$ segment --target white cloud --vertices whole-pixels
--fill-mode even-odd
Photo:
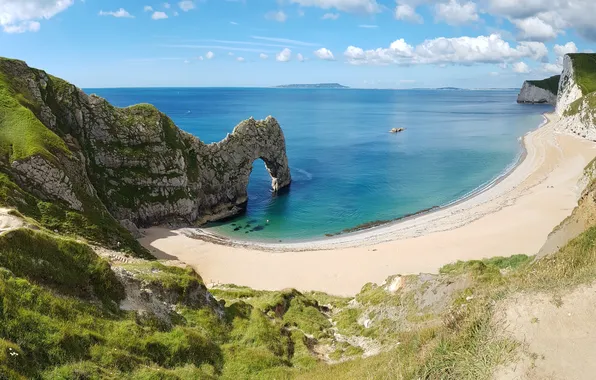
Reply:
[[[545,64],[544,64],[542,68],[544,72],[556,74],[561,74],[563,67],[557,64],[547,63]]]
[[[540,62],[548,56],[548,50],[544,44],[539,42],[521,42],[513,48],[497,34],[486,36],[447,38],[441,37],[423,42],[415,47],[400,39],[395,41],[387,48],[379,48],[367,50],[350,45],[343,54],[349,63],[359,65],[367,64],[380,65],[396,64],[403,65],[432,64],[459,64],[468,65],[478,63],[504,63],[525,58],[530,58]]]
[[[121,7],[119,10],[115,11],[100,11],[99,14],[101,16],[112,16],[118,18],[135,18],[131,14]]]
[[[291,58],[291,50],[287,48],[284,48],[280,53],[276,54],[276,60],[280,62],[286,62],[290,60]]]
[[[154,20],[167,19],[168,17],[166,13],[159,11],[157,11],[153,13],[151,17]]]
[[[285,22],[287,18],[287,16],[284,12],[280,10],[281,11],[271,11],[265,14],[265,18],[269,20],[273,20],[279,22]]]
[[[320,44],[301,41],[283,38],[274,38],[270,37],[254,36],[254,35],[250,37],[253,39],[266,41],[275,42],[281,43],[289,45],[306,46],[319,46]]]
[[[212,51],[208,51],[205,56],[209,61],[211,59],[214,58],[214,53]]]
[[[153,10],[152,6],[144,6],[144,12],[152,12]]]
[[[3,27],[4,32],[9,33],[18,33],[31,32],[35,32],[39,31],[41,26],[39,22],[35,21],[27,21],[14,25],[8,25]]]
[[[177,16],[175,17],[179,16],[179,13],[176,11],[174,11],[173,14],[173,16]]]
[[[563,59],[566,54],[574,53],[578,53],[578,48],[574,42],[569,42],[564,45],[558,45],[558,44],[554,46],[553,50],[557,58],[555,63],[545,63],[542,70],[550,73],[561,73],[563,69]]]
[[[304,10],[300,9],[298,9],[297,13],[299,17],[303,17],[305,14]]]
[[[300,53],[299,52],[296,56],[296,59],[300,62],[304,62],[305,60],[304,56]]]
[[[179,7],[182,11],[187,12],[195,8],[195,6],[194,2],[189,0],[184,0],[186,1],[180,1],[178,4]]]
[[[236,55],[232,52],[228,52],[228,56],[233,56]]]
[[[435,10],[435,19],[442,21],[452,26],[465,24],[468,23],[478,21],[479,17],[476,8],[476,4],[470,1],[464,4],[460,4],[457,0],[450,0],[449,3],[442,3],[435,5],[434,12]]]
[[[74,0],[0,0],[0,24],[5,32],[9,33],[38,32],[41,25],[35,20],[49,19],[62,12],[74,4]]]
[[[545,41],[556,38],[559,32],[553,26],[548,24],[540,18],[536,17],[530,17],[525,19],[513,20],[513,22],[519,31],[519,37],[526,40]]]
[[[237,57],[236,60],[239,62],[245,62],[245,58],[241,57]]]
[[[190,64],[191,63],[190,60],[184,60],[185,65],[186,64]]]
[[[324,9],[329,9],[334,8],[339,11],[359,13],[376,13],[381,11],[381,7],[376,0],[290,0],[290,2],[302,5],[304,7],[316,7]]]
[[[199,56],[197,59],[200,61],[203,61],[204,59],[204,57],[203,56]]]
[[[336,20],[341,16],[337,13],[325,13],[322,17],[323,20],[329,19],[332,20]]]
[[[232,25],[238,25],[238,23],[233,21],[228,22]]]
[[[291,3],[296,3],[302,6],[311,6],[326,9],[334,8],[340,11],[359,13],[376,13],[381,11],[381,7],[376,0],[290,0]]]
[[[377,25],[365,24],[361,24],[357,26],[360,28],[366,28],[370,29],[374,28],[378,28],[378,26]]]
[[[314,54],[320,59],[325,60],[335,60],[335,58],[332,52],[329,50],[325,48],[321,48],[315,51],[314,50]]]
[[[505,17],[517,26],[520,32],[520,38],[537,38],[541,40],[545,40],[564,33],[566,28],[573,28],[583,37],[596,41],[596,23],[594,23],[594,14],[596,14],[596,1],[590,0],[483,0],[487,3],[487,10],[492,14]]]
[[[415,12],[415,8],[407,4],[398,4],[395,9],[394,15],[396,19],[416,23],[423,23],[423,19],[422,16]]]
[[[171,4],[167,2],[166,1],[163,5],[163,6],[165,9],[169,9],[171,8]]]
[[[259,58],[260,56],[260,59],[266,60],[268,59],[268,55],[263,53],[260,53]]]
[[[528,73],[530,72],[530,68],[529,67],[526,63],[522,62],[517,62],[512,65],[512,70],[516,73]]]
[[[555,45],[553,49],[554,53],[558,56],[556,57],[562,57],[567,54],[576,53],[578,52],[578,48],[574,42],[569,42],[564,45]]]

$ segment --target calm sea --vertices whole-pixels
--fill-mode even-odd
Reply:
[[[542,121],[541,113],[552,109],[548,106],[517,105],[515,90],[470,91],[458,90],[355,90],[236,88],[145,88],[141,89],[91,89],[86,92],[97,94],[122,107],[142,102],[153,104],[172,118],[179,127],[208,143],[223,139],[238,122],[249,117],[264,118],[269,115],[276,117],[284,130],[293,180],[290,191],[280,196],[271,196],[270,179],[261,160],[255,161],[249,184],[249,202],[246,214],[213,228],[222,234],[249,240],[296,240],[324,236],[371,221],[392,219],[452,202],[486,185],[502,174],[517,161],[521,152],[520,137],[539,126]],[[387,133],[392,127],[405,127],[406,131],[399,134]]]

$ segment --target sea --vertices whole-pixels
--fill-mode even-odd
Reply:
[[[426,210],[447,205],[485,188],[512,169],[523,155],[522,136],[540,126],[543,121],[542,113],[553,110],[549,105],[525,105],[516,103],[517,90],[405,90],[238,88],[121,88],[115,89],[86,89],[86,93],[94,93],[121,107],[142,103],[151,103],[170,116],[179,127],[208,143],[222,140],[241,120],[252,117],[259,119],[272,115],[278,120],[284,132],[293,182],[286,193],[272,194],[271,179],[261,159],[254,162],[248,188],[249,200],[245,214],[207,227],[213,232],[236,239],[256,241],[285,242],[323,238],[383,221],[394,220]],[[391,128],[406,128],[402,133],[388,133]]]

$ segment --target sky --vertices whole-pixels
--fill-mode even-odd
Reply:
[[[596,50],[596,0],[230,0],[191,0],[166,2],[150,0],[0,0],[0,56],[20,59],[84,88],[110,87],[255,86],[272,86],[281,84],[335,82],[358,88],[417,88],[422,87],[519,88],[525,79],[539,79],[560,73],[564,54],[575,52],[591,52]]]

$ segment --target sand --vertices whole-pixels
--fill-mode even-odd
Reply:
[[[292,287],[302,291],[317,290],[339,295],[354,295],[368,282],[382,283],[388,276],[396,274],[435,273],[441,266],[456,261],[522,254],[534,255],[540,250],[548,235],[576,206],[581,190],[578,182],[582,176],[584,167],[596,156],[596,143],[556,132],[558,117],[549,113],[547,123],[523,137],[526,154],[522,162],[510,173],[489,189],[456,204],[415,218],[357,233],[306,242],[270,244],[231,242],[218,244],[190,236],[208,233],[197,229],[172,229],[156,227],[145,230],[146,236],[139,241],[159,259],[178,259],[194,267],[207,283],[231,283],[260,289],[275,290]]]

